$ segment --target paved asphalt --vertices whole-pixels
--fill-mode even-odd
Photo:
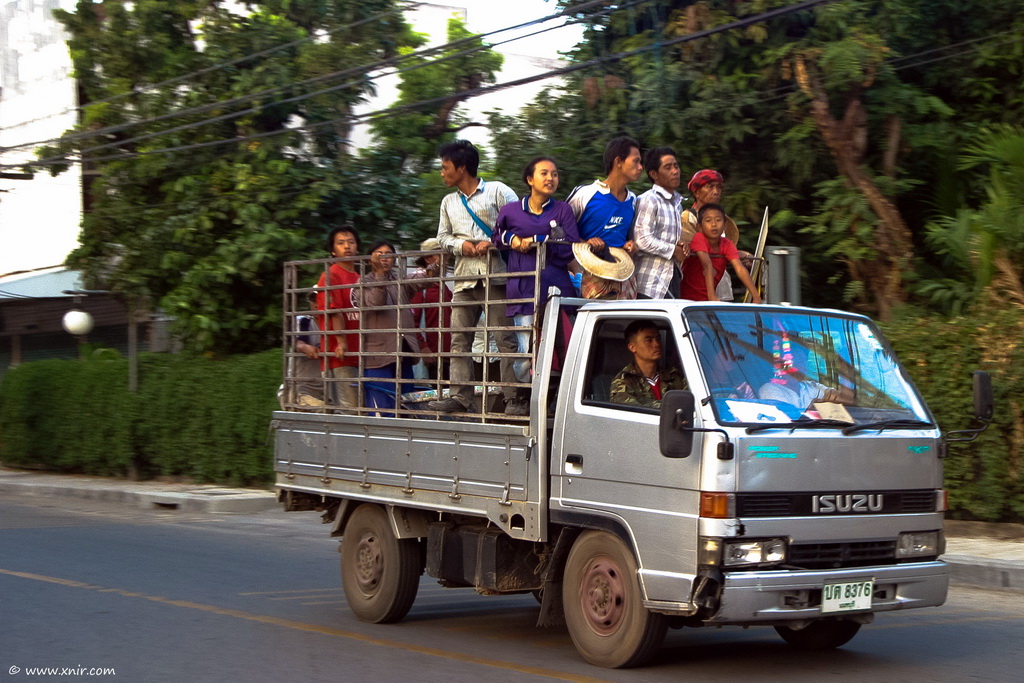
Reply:
[[[0,496],[74,497],[112,502],[135,507],[177,509],[193,512],[228,513],[252,513],[276,508],[278,504],[274,492],[257,489],[237,489],[206,485],[159,482],[135,482],[106,478],[42,473],[0,469]],[[995,524],[950,520],[946,522],[947,552],[942,558],[950,567],[952,585],[1024,593],[1024,524]]]

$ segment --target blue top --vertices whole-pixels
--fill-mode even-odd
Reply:
[[[528,196],[519,201],[506,204],[499,212],[495,232],[495,242],[510,249],[513,236],[533,237],[540,243],[548,238],[573,242],[580,241],[575,216],[567,203],[550,199],[543,205],[540,215],[530,213]],[[541,275],[542,301],[546,298],[547,289],[552,286],[558,287],[563,296],[575,296],[575,290],[568,272],[568,265],[573,259],[572,248],[567,244],[552,244],[547,247],[545,267]],[[509,277],[506,289],[508,299],[533,298],[535,294],[535,276]],[[535,248],[526,253],[510,250],[507,268],[508,272],[532,271],[536,269],[537,252]],[[506,316],[534,314],[533,303],[515,303],[507,305]]]
[[[631,230],[635,215],[635,195],[628,188],[626,199],[620,202],[610,191],[607,185],[599,180],[589,185],[581,186],[574,189],[567,200],[576,218],[581,239],[586,240],[599,236],[609,247],[622,247],[630,238]]]

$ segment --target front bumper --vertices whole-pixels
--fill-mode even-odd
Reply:
[[[828,616],[843,616],[940,605],[945,602],[948,586],[948,566],[940,560],[902,565],[831,570],[724,572],[718,608],[704,623],[717,625],[732,624],[762,624],[821,617],[821,592],[825,583],[874,580],[874,590],[871,609],[858,612]]]

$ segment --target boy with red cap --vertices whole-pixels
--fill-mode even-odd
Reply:
[[[701,207],[707,204],[720,204],[724,181],[722,174],[714,169],[703,169],[696,172],[686,186],[694,198],[694,204],[682,212],[682,242],[688,245],[699,230],[697,216]],[[719,300],[730,301],[734,299],[731,276],[726,272],[718,284],[716,291]],[[735,245],[739,239],[738,225],[726,215],[724,236]],[[741,251],[740,258],[750,258],[750,253]]]

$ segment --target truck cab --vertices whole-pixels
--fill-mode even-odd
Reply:
[[[644,606],[652,612],[686,618],[691,624],[774,624],[788,641],[844,643],[877,611],[940,605],[945,601],[948,573],[938,558],[943,551],[942,441],[937,425],[910,379],[870,319],[841,312],[799,308],[663,301],[586,304],[577,310],[567,375],[562,378],[552,435],[550,523],[607,530],[635,553]],[[689,389],[666,394],[659,408],[616,403],[610,395],[610,379],[632,360],[622,335],[627,325],[639,318],[651,321],[662,334],[662,369],[673,365],[684,371]]]

